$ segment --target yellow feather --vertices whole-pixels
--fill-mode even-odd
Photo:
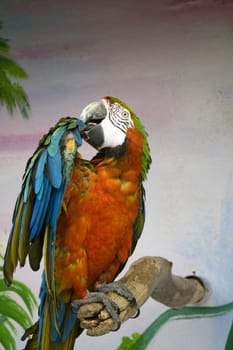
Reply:
[[[19,260],[22,267],[25,263],[25,260],[28,253],[29,245],[29,227],[32,213],[33,207],[32,203],[31,202],[29,198],[29,202],[28,202],[24,220],[24,224],[22,232],[22,238],[20,239],[19,246]]]
[[[44,306],[44,307],[43,327],[41,341],[41,345],[39,349],[37,350],[73,350],[76,337],[78,333],[79,326],[78,321],[76,323],[65,342],[62,343],[58,345],[56,345],[51,341],[50,336],[50,327],[51,317],[49,300],[47,299]]]
[[[48,291],[48,296],[49,300],[51,303],[53,311],[54,322],[56,331],[60,336],[60,331],[57,323],[56,312],[56,301],[55,286],[54,275],[52,271],[52,278],[50,277],[49,268],[51,268],[51,262],[49,261],[50,251],[50,232],[48,226],[47,226],[45,231],[44,244],[44,264],[45,278]],[[47,306],[47,301],[46,304]]]
[[[13,269],[14,271],[16,267],[18,262],[18,249],[19,239],[20,229],[23,211],[23,200],[21,196],[19,206],[16,217],[15,222],[14,229],[11,234],[10,250],[11,260],[13,265]]]

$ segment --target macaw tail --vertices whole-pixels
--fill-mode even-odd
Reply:
[[[81,333],[82,331],[76,316],[71,307],[71,301],[69,297],[65,303],[63,299],[58,299],[54,296],[49,294],[48,291],[45,280],[45,273],[42,276],[42,282],[40,292],[40,304],[38,312],[39,316],[39,320],[31,327],[27,330],[22,338],[22,340],[29,338],[26,346],[24,350],[73,350],[74,346],[75,340]]]
[[[80,329],[78,319],[77,321],[76,316],[71,310],[70,305],[65,305],[65,309],[66,309],[63,313],[63,318],[62,325],[60,322],[59,333],[54,327],[54,318],[51,309],[52,309],[48,299],[44,302],[43,311],[43,318],[38,321],[31,327],[27,330],[22,338],[23,341],[30,336],[24,349],[25,350],[73,350],[75,341],[77,336],[81,334],[82,331]],[[72,312],[72,314],[69,313]]]

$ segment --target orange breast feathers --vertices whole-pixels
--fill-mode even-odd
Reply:
[[[55,246],[55,277],[58,294],[72,289],[75,298],[84,298],[88,289],[92,290],[98,283],[110,282],[114,279],[121,265],[126,262],[131,252],[133,232],[133,227],[138,211],[139,199],[142,194],[140,178],[142,150],[142,136],[136,129],[129,129],[127,135],[127,144],[125,154],[118,159],[114,158],[109,158],[101,160],[95,164],[87,165],[86,161],[77,159],[72,173],[71,180],[64,197],[64,202],[58,222]]]

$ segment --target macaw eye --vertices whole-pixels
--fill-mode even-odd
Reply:
[[[130,116],[130,115],[129,111],[125,110],[124,110],[122,114],[123,117],[125,118],[129,118]]]

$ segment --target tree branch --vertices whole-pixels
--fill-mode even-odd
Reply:
[[[134,262],[124,276],[120,280],[135,297],[138,307],[142,306],[150,296],[155,300],[171,308],[178,309],[188,304],[195,304],[202,300],[206,291],[202,280],[194,275],[184,278],[172,274],[172,263],[161,257],[143,257]],[[81,323],[81,327],[87,329],[87,335],[94,336],[106,334],[114,329],[114,322],[109,314],[101,303],[83,304],[78,311],[77,316]],[[111,292],[106,295],[117,304],[120,310],[119,321],[124,322],[136,314],[137,309],[129,304],[128,300],[114,292]]]

